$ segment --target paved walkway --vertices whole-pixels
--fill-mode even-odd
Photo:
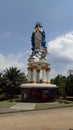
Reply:
[[[34,110],[34,109],[36,105],[36,103],[17,103],[17,104],[11,107],[11,109],[24,110]]]

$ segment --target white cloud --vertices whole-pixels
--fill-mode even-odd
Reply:
[[[16,55],[10,54],[7,56],[2,55],[4,54],[0,54],[0,71],[4,70],[4,69],[14,66],[12,67],[17,67],[17,68],[22,70],[22,71],[26,73],[27,67],[27,56],[25,55],[28,55],[29,51],[28,51],[24,53],[22,52],[23,53],[19,53]]]
[[[50,55],[49,56],[49,60],[51,64],[52,72],[51,70],[51,75],[54,76],[60,73],[61,74],[67,74],[67,73],[69,69],[73,69],[73,32],[70,32],[62,36],[57,37],[57,38],[52,41],[51,40],[48,44],[48,51]]]

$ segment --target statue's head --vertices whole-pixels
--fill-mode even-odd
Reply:
[[[35,28],[41,27],[40,28],[43,26],[39,23],[40,22],[36,23]]]

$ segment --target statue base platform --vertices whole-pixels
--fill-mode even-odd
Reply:
[[[27,102],[52,102],[56,101],[57,95],[57,89],[58,87],[56,85],[52,84],[48,83],[50,84],[42,83],[27,83],[25,84],[21,84],[21,86],[20,86],[22,89],[22,101]]]
[[[50,88],[55,89],[53,88],[58,88],[56,85],[52,84],[48,83],[50,84],[44,83],[28,83],[26,84],[21,84],[21,86],[19,87],[24,88],[42,88],[40,89],[45,88]]]

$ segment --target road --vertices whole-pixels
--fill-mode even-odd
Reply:
[[[26,112],[16,113],[0,115],[0,129],[3,130],[66,130],[73,129],[73,107],[69,107],[67,108],[51,109],[46,110],[32,111]]]

